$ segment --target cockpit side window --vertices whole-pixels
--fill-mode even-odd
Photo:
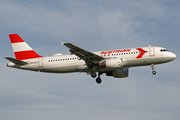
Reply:
[[[161,52],[165,52],[169,50],[164,49],[160,49]]]

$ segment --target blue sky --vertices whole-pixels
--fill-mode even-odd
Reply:
[[[180,112],[180,89],[179,58],[180,18],[180,2],[176,0],[128,0],[124,1],[120,0],[66,0],[37,0],[0,0],[0,63],[0,119],[12,120],[41,120],[57,119],[76,120],[82,119],[91,120],[89,119],[97,120],[101,119],[108,120],[120,120],[118,119],[128,120],[132,119],[137,120],[157,120],[162,119],[167,120],[171,119],[176,120],[180,119],[179,110]],[[96,84],[95,80],[85,73],[55,74],[40,73],[9,68],[5,67],[8,62],[4,57],[14,57],[8,34],[17,33],[39,54],[44,56],[56,54],[56,53],[69,54],[68,50],[65,46],[61,46],[59,41],[70,42],[89,51],[95,51],[139,47],[151,45],[164,47],[175,53],[177,57],[174,61],[164,64],[154,66],[158,74],[154,76],[152,75],[150,66],[130,68],[130,73],[128,78],[118,79],[102,75],[103,82],[99,85]]]

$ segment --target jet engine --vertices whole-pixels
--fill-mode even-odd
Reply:
[[[120,69],[114,70],[106,73],[107,76],[113,76],[115,78],[123,78],[128,77],[128,68],[122,68]]]
[[[114,68],[122,68],[123,66],[123,62],[121,58],[108,58],[110,59],[106,59],[99,62],[99,66],[101,67]]]

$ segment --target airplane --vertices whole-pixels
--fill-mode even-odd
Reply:
[[[84,72],[90,74],[94,78],[96,78],[96,81],[99,85],[102,81],[100,77],[104,72],[107,76],[111,76],[115,78],[123,78],[128,77],[129,73],[129,68],[132,67],[145,66],[150,65],[152,69],[152,74],[155,75],[156,73],[154,65],[165,63],[173,60],[177,57],[174,53],[170,52],[166,49],[161,47],[150,46],[146,47],[130,48],[126,49],[108,50],[96,52],[90,52],[74,45],[70,43],[65,43],[61,41],[61,45],[68,47],[71,54],[67,55],[57,54],[52,55],[54,56],[49,56],[45,57],[38,55],[21,37],[17,34],[9,34],[9,36],[15,56],[17,58],[4,57],[11,62],[6,65],[9,67],[21,69],[26,70],[42,72],[53,73],[63,73],[80,72]]]

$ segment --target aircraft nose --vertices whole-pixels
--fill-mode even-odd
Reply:
[[[171,53],[170,55],[170,59],[171,57],[173,61],[176,57],[177,56],[173,53]]]

